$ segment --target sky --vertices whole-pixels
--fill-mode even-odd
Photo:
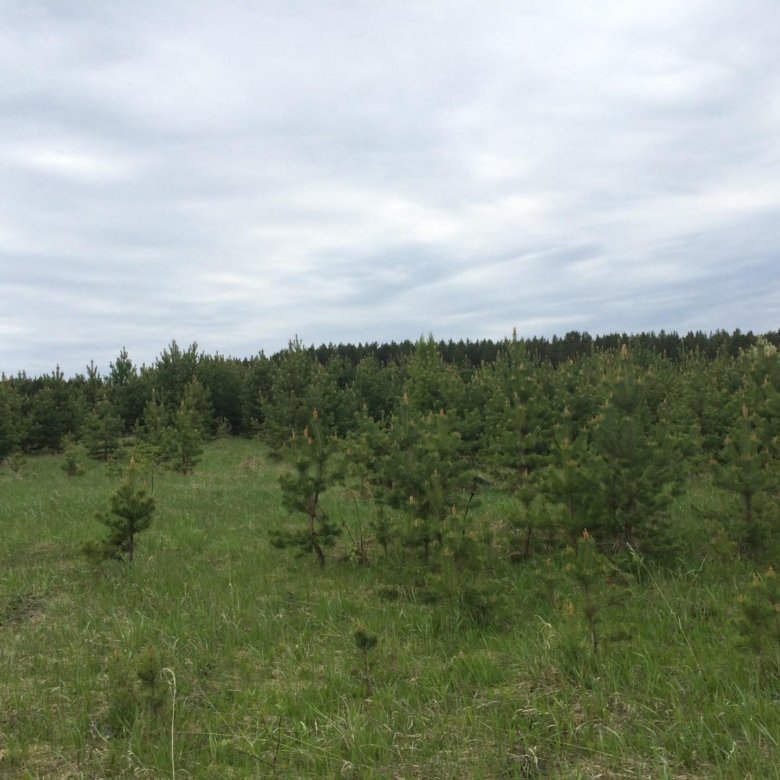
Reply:
[[[780,8],[779,0],[485,0],[327,0],[136,0],[132,2],[0,0],[0,372],[82,372],[91,359],[104,374],[124,346],[136,364],[152,363],[170,341],[240,358],[277,351],[296,335],[306,344],[414,339],[431,333],[438,339],[550,336],[573,330],[601,333],[650,331],[776,330],[780,328]]]

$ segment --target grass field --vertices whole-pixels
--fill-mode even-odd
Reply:
[[[224,439],[209,444],[194,477],[160,472],[153,487],[158,509],[151,528],[140,536],[135,563],[92,564],[81,554],[81,545],[103,533],[93,514],[105,509],[118,480],[94,462],[83,477],[67,477],[57,456],[30,458],[21,476],[3,473],[0,488],[0,778],[190,777],[371,778],[768,778],[780,776],[780,687],[776,669],[743,645],[737,629],[740,596],[750,587],[752,567],[703,552],[698,561],[664,573],[639,566],[631,587],[599,613],[602,647],[594,656],[576,592],[542,574],[545,567],[496,560],[468,578],[483,596],[475,613],[446,586],[446,573],[409,569],[372,546],[369,566],[356,565],[345,533],[326,567],[269,545],[269,530],[298,521],[280,508],[279,467],[255,441]],[[688,544],[705,543],[710,529],[695,526],[690,507],[712,498],[702,485],[677,503],[675,522]],[[329,510],[356,533],[372,510],[343,492],[327,496]],[[476,521],[488,526],[499,521],[488,497]],[[376,647],[362,651],[354,639],[358,628],[377,638]]]

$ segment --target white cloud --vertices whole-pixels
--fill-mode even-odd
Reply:
[[[138,362],[151,360],[171,338],[234,354],[276,349],[296,332],[309,341],[408,339],[430,331],[444,338],[520,333],[737,327],[765,330],[778,328],[777,220],[780,209],[780,65],[776,53],[780,6],[772,0],[584,4],[571,0],[532,4],[499,0],[484,7],[465,2],[395,3],[237,2],[29,3],[11,0],[0,7],[0,178],[0,286],[4,301],[0,370],[79,370],[91,357],[105,367],[124,343]]]

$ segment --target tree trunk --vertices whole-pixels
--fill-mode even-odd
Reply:
[[[319,565],[324,568],[326,560],[322,549],[317,540],[317,536],[315,524],[316,516],[316,503],[312,502],[308,514],[309,531],[312,542],[312,547],[317,557]]]

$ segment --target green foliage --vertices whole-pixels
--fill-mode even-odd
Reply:
[[[329,436],[316,409],[313,409],[308,424],[300,435],[294,435],[288,448],[294,469],[291,473],[282,474],[279,479],[283,505],[290,513],[306,515],[306,528],[272,534],[273,544],[278,547],[296,547],[303,552],[315,552],[319,565],[324,566],[326,561],[323,546],[331,546],[341,532],[341,528],[330,521],[322,506],[322,497],[326,490],[341,478],[340,471],[334,467],[338,443],[334,436]]]
[[[367,356],[358,363],[355,369],[352,387],[356,393],[358,406],[373,420],[378,421],[389,415],[402,391],[400,369],[395,365],[382,367],[374,356]]]
[[[669,554],[669,544],[666,526],[669,508],[674,495],[686,476],[665,429],[654,422],[652,408],[649,402],[655,380],[650,372],[640,373],[624,346],[617,371],[607,378],[608,397],[591,426],[591,467],[598,490],[592,509],[591,526],[621,545],[642,549],[644,553],[660,555]]]
[[[762,674],[780,675],[780,582],[773,568],[769,567],[763,575],[754,574],[750,586],[739,595],[740,614],[738,623],[739,631],[745,645],[756,654]]]
[[[197,408],[187,407],[186,397],[174,417],[173,424],[166,428],[162,446],[168,462],[173,469],[184,475],[193,473],[203,451],[202,446],[203,436],[202,432],[203,418]]]
[[[166,461],[166,453],[158,446],[143,439],[136,439],[132,444],[129,457],[135,464],[137,477],[143,486],[148,488],[150,492],[154,492],[156,476]]]
[[[483,446],[491,467],[509,492],[513,491],[513,483],[524,481],[524,476],[546,464],[550,445],[547,434],[551,426],[552,412],[546,390],[542,385],[544,373],[528,357],[523,346],[513,339],[491,367],[483,367],[479,377],[486,388],[483,408],[479,411],[485,422]]]
[[[78,445],[72,437],[68,437],[64,443],[62,469],[69,477],[80,476],[84,474],[83,458],[84,452],[83,448]]]
[[[376,646],[378,642],[378,637],[370,633],[363,627],[359,627],[353,634],[355,644],[361,656],[362,664],[362,672],[364,688],[364,694],[366,698],[370,698],[372,691],[372,681],[369,663],[369,655]]]
[[[129,356],[127,350],[123,346],[115,362],[111,363],[109,373],[106,382],[106,391],[111,407],[122,421],[123,431],[129,431],[136,425],[142,416],[144,407],[148,399],[148,386],[139,375],[137,370]]]
[[[562,421],[557,427],[550,465],[542,477],[544,492],[550,499],[562,507],[560,517],[567,536],[572,542],[579,537],[593,515],[593,503],[598,500],[596,480],[597,476],[590,470],[591,456],[588,446],[587,434],[583,432],[572,441],[569,409],[565,407]]]
[[[757,418],[757,426],[761,432],[761,438],[771,458],[780,461],[780,353],[776,345],[768,343],[763,339],[759,339],[756,345],[741,355],[740,367],[742,371],[744,394],[749,408],[755,412]]]
[[[443,410],[454,412],[460,407],[464,392],[464,387],[456,368],[445,364],[439,353],[434,338],[430,336],[426,339],[420,339],[417,343],[413,354],[406,366],[406,380],[404,384],[403,404],[414,413],[421,415],[436,414]]]
[[[568,548],[565,555],[564,571],[573,589],[573,596],[571,601],[566,602],[564,609],[566,619],[572,624],[579,624],[579,631],[584,631],[588,638],[587,645],[594,658],[601,655],[606,641],[626,638],[624,633],[605,637],[601,630],[602,616],[604,612],[625,600],[628,581],[626,575],[617,568],[606,556],[599,552],[591,535],[585,530],[577,541],[575,549]],[[573,643],[568,646],[568,652],[576,652],[576,647],[582,644],[577,637],[578,629],[573,633]]]
[[[466,553],[470,543],[468,520],[469,499],[474,495],[469,489],[472,474],[463,453],[462,439],[457,431],[453,429],[452,420],[442,408],[437,414],[415,411],[405,394],[400,408],[384,425],[366,421],[362,435],[352,448],[354,462],[360,462],[364,482],[376,499],[394,512],[392,518],[386,514],[381,516],[384,525],[394,520],[392,530],[386,525],[381,529],[383,547],[389,539],[411,550],[415,550],[427,562],[434,551],[440,553],[449,550],[460,560]]]
[[[110,498],[110,513],[97,513],[96,519],[108,529],[108,536],[99,543],[90,542],[84,546],[85,554],[96,560],[125,558],[129,562],[133,562],[136,544],[136,536],[150,526],[155,509],[155,501],[144,489],[137,487],[137,465],[131,460],[125,479]]]
[[[22,401],[17,392],[8,384],[0,381],[0,461],[20,448],[26,436],[26,426],[22,414]]]
[[[16,479],[21,479],[27,465],[27,458],[23,452],[18,450],[9,455],[0,462],[0,465]]]
[[[153,392],[151,399],[146,404],[143,411],[141,423],[138,427],[138,432],[147,442],[156,447],[161,451],[164,450],[164,444],[166,436],[166,432],[171,420],[171,416]]]
[[[112,737],[125,736],[131,733],[139,720],[150,719],[161,724],[166,716],[165,707],[167,687],[163,678],[163,665],[156,650],[151,645],[144,648],[134,659],[116,650],[107,665],[106,676],[108,687],[108,704],[102,728],[106,735]]]
[[[214,417],[210,394],[208,390],[196,377],[185,387],[183,398],[178,411],[185,409],[193,426],[197,431],[202,440],[210,434]]]
[[[170,413],[154,394],[144,409],[143,423],[137,431],[144,443],[144,459],[158,467],[164,463],[184,475],[193,473],[201,455],[207,416],[205,409],[206,397],[202,388],[197,381],[193,381],[185,390],[184,397],[175,413]]]
[[[33,451],[57,452],[61,443],[68,434],[77,435],[82,413],[80,396],[75,389],[69,386],[58,368],[53,375],[45,377],[42,383],[42,387],[30,400],[27,412],[28,424],[26,439],[26,448]]]
[[[121,418],[115,413],[106,393],[102,393],[97,400],[94,407],[84,420],[81,437],[83,443],[90,457],[107,462],[118,447],[124,428]]]
[[[218,354],[214,356],[202,356],[197,366],[196,373],[197,379],[204,389],[204,395],[208,402],[203,407],[208,416],[207,422],[220,420],[236,433],[242,431],[242,390],[244,369],[239,360],[228,359]]]
[[[194,777],[458,777],[772,777],[780,760],[780,715],[767,609],[758,624],[767,626],[761,651],[746,644],[754,628],[743,634],[740,594],[752,599],[749,564],[729,551],[717,565],[705,541],[674,568],[651,567],[641,579],[625,580],[613,566],[601,567],[610,545],[597,546],[591,595],[598,639],[595,657],[582,583],[574,576],[578,551],[542,558],[540,541],[531,562],[512,566],[499,554],[506,546],[496,507],[500,497],[491,485],[469,514],[469,531],[482,552],[477,566],[463,568],[442,551],[423,567],[414,556],[375,556],[370,567],[345,564],[352,541],[339,536],[327,569],[294,565],[265,542],[267,530],[284,530],[297,520],[282,509],[278,478],[283,465],[269,459],[261,442],[233,437],[206,443],[197,481],[163,469],[157,474],[154,555],[137,555],[133,567],[106,566],[98,579],[91,568],[74,564],[73,553],[95,531],[91,508],[106,505],[114,486],[103,468],[91,468],[89,480],[66,478],[61,454],[29,458],[25,480],[1,480],[0,524],[4,528],[0,585],[0,691],[0,775],[12,777],[172,777]],[[706,499],[715,506],[729,498],[708,479],[696,478],[670,508],[672,524],[707,539],[690,507]],[[353,496],[334,484],[323,494],[333,524],[351,522],[356,509]],[[360,627],[379,642],[364,653],[353,634]],[[180,697],[176,703],[167,668],[175,666]],[[365,659],[371,694],[365,697]]]
[[[261,352],[257,357],[253,358],[243,375],[243,379],[240,393],[241,403],[242,423],[241,427],[245,433],[255,434],[263,430],[266,422],[265,418],[267,408],[270,402],[273,367],[269,359]]]
[[[716,468],[715,477],[716,484],[740,498],[740,521],[735,537],[752,556],[756,557],[768,551],[768,546],[780,529],[780,504],[777,499],[777,491],[780,486],[778,471],[779,462],[772,457],[766,438],[761,436],[761,423],[743,404],[740,418],[725,441],[719,464]]]
[[[263,410],[263,436],[277,455],[281,455],[292,435],[299,432],[308,425],[311,409],[317,409],[321,423],[330,431],[337,432],[342,428],[344,413],[342,406],[343,395],[329,370],[315,359],[303,346],[299,340],[295,339],[289,343],[288,349],[281,354],[271,370],[270,400]]]
[[[153,384],[153,388],[164,407],[172,414],[179,408],[185,396],[186,391],[196,377],[197,368],[201,357],[198,351],[198,345],[194,342],[185,350],[181,349],[173,339],[165,350],[164,349],[156,361],[152,372],[148,372]]]
[[[556,531],[562,524],[562,513],[557,505],[547,500],[531,476],[526,474],[523,482],[517,482],[513,492],[503,494],[497,505],[506,523],[508,532],[508,542],[510,559],[517,562],[529,559],[534,551],[534,546],[542,536],[548,549],[554,547],[556,540]]]

